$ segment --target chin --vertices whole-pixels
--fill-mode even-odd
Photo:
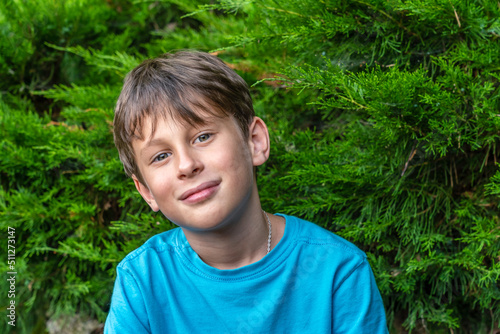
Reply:
[[[243,194],[237,194],[238,198],[236,197],[224,200],[216,197],[199,203],[195,205],[185,206],[181,206],[174,212],[167,210],[161,210],[170,221],[183,228],[193,231],[212,231],[230,226],[234,222],[240,221],[247,213],[248,208],[250,207],[252,191],[251,190]]]
[[[211,231],[216,230],[224,226],[227,221],[225,215],[220,212],[216,213],[212,212],[201,212],[198,214],[183,215],[182,217],[175,217],[164,214],[169,220],[178,226],[192,231],[202,232],[203,231]]]

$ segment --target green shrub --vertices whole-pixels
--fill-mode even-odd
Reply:
[[[0,71],[2,75],[0,90],[28,97],[30,92],[51,88],[55,84],[86,83],[105,82],[109,83],[117,80],[113,76],[92,67],[86,66],[81,58],[71,53],[55,52],[52,46],[63,47],[77,46],[96,49],[108,54],[127,51],[131,55],[145,51],[144,45],[156,38],[152,31],[161,31],[170,25],[180,25],[180,17],[183,12],[178,11],[177,6],[159,2],[137,2],[129,0],[73,0],[57,1],[29,0],[0,1]],[[50,100],[44,100],[41,96],[30,97],[35,100],[35,106],[40,113],[50,106]],[[197,26],[198,22],[192,20],[181,23],[186,27]]]

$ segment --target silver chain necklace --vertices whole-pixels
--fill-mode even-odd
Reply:
[[[268,228],[269,232],[268,233],[267,252],[268,253],[270,252],[271,248],[272,230],[272,226],[269,218],[266,212],[264,211],[262,211],[264,214],[267,220]]]

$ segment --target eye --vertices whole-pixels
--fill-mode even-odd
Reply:
[[[170,153],[162,153],[158,154],[158,155],[154,157],[153,162],[159,162],[167,158],[172,154]]]
[[[204,142],[208,140],[209,138],[210,140],[211,134],[203,134],[201,135],[200,136],[196,138],[195,142]]]

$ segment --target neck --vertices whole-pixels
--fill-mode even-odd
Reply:
[[[258,197],[253,205],[248,205],[246,209],[240,211],[234,214],[216,230],[208,231],[194,231],[183,228],[184,233],[190,245],[205,263],[213,267],[220,269],[234,269],[251,264],[260,260],[267,254],[267,250],[269,230],[267,221],[261,209]]]

